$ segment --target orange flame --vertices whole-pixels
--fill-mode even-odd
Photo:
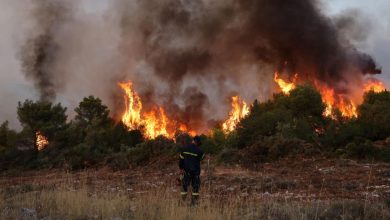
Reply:
[[[135,129],[139,127],[141,123],[141,117],[142,103],[140,98],[137,93],[134,92],[132,82],[127,82],[123,83],[119,83],[119,86],[124,90],[126,94],[124,96],[125,103],[126,109],[122,117],[122,122],[130,129]]]
[[[357,111],[356,104],[348,97],[344,95],[340,94],[336,94],[333,89],[326,86],[321,86],[320,84],[316,83],[315,84],[320,93],[322,97],[322,99],[326,106],[324,113],[324,115],[330,117],[334,117],[335,110],[338,109],[340,112],[342,116],[350,118],[355,117],[357,117]]]
[[[144,112],[142,110],[142,102],[140,96],[134,91],[132,82],[123,82],[118,84],[125,92],[124,98],[126,107],[125,111],[122,116],[122,121],[128,128],[130,130],[144,128],[145,136],[150,139],[153,139],[161,135],[170,138],[174,137],[176,131],[175,127],[178,127],[178,131],[187,132],[192,135],[196,135],[196,132],[189,129],[184,124],[178,125],[178,123],[168,118],[163,107],[154,106],[150,111]]]
[[[378,93],[386,90],[386,89],[383,83],[380,81],[374,78],[368,78],[364,85],[364,92],[367,92],[372,91],[376,93]]]
[[[238,122],[247,115],[249,114],[249,108],[245,101],[241,101],[239,97],[240,96],[233,96],[232,99],[232,104],[231,102],[232,109],[229,114],[229,117],[222,125],[223,130],[227,133],[232,131],[235,129]]]
[[[143,120],[143,124],[144,124],[147,136],[151,138],[154,138],[160,135],[162,135],[167,137],[171,137],[174,135],[167,132],[167,127],[168,119],[163,108],[161,107],[158,108],[158,110],[155,106],[152,110],[143,114],[144,119]]]
[[[291,82],[288,82],[284,80],[279,76],[278,72],[275,72],[274,76],[274,80],[278,85],[284,94],[289,94],[291,90],[295,89],[296,85],[296,81],[298,77],[298,74],[295,74],[294,77]]]
[[[194,136],[198,133],[196,131],[189,129],[188,128],[185,124],[180,124],[179,127],[179,131],[188,133],[189,134],[192,136]]]
[[[348,97],[342,94],[336,94],[333,89],[326,86],[321,85],[319,82],[315,81],[314,84],[319,91],[322,97],[322,99],[326,106],[324,113],[325,116],[333,117],[335,109],[338,109],[341,113],[342,116],[347,117],[357,117],[357,111],[355,103]],[[288,95],[291,91],[296,88],[296,83],[298,79],[298,74],[295,74],[291,82],[288,82],[284,80],[279,76],[278,72],[275,72],[274,77],[274,81],[278,84],[280,88],[283,93]]]
[[[38,151],[40,151],[44,149],[48,146],[49,142],[45,136],[40,133],[42,132],[38,131],[35,133],[36,137],[36,144]]]

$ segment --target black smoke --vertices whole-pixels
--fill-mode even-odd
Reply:
[[[75,70],[77,76],[85,74],[89,84],[93,81],[93,88],[106,89],[109,94],[119,81],[132,80],[144,103],[145,111],[157,104],[165,108],[168,116],[188,125],[193,129],[208,127],[208,121],[226,117],[231,95],[240,94],[249,99],[268,96],[273,90],[272,74],[276,71],[289,75],[299,73],[299,80],[312,82],[316,81],[335,89],[336,93],[347,93],[364,75],[381,73],[372,57],[356,48],[354,44],[358,41],[363,41],[367,34],[365,28],[360,28],[356,19],[359,13],[350,13],[334,18],[323,14],[321,1],[311,0],[120,0],[111,1],[102,17],[98,19],[86,14],[74,13],[69,6],[70,1],[52,0],[35,0],[33,17],[38,26],[32,30],[22,50],[23,69],[27,77],[33,81],[40,93],[41,99],[50,100],[54,99],[59,89],[66,81],[60,79],[65,72],[58,71],[58,63],[63,64],[60,69]],[[115,100],[110,107],[119,116],[123,110],[123,104]],[[58,40],[64,25],[71,40],[64,39]],[[111,97],[122,97],[119,87],[114,93]],[[68,20],[76,16],[77,25],[70,25]],[[98,21],[104,25],[88,26],[90,21]],[[75,68],[64,68],[67,63],[75,64]],[[107,51],[114,56],[108,58],[101,51]],[[74,61],[73,56],[82,58],[79,62]],[[108,40],[100,35],[114,37]],[[104,80],[92,81],[98,77]]]
[[[52,0],[38,0],[33,1],[34,5],[32,12],[36,25],[30,32],[28,38],[21,51],[22,67],[24,73],[28,79],[32,80],[39,93],[41,100],[52,101],[56,98],[56,91],[59,86],[56,82],[60,76],[55,73],[54,63],[59,62],[58,57],[58,53],[63,45],[59,45],[56,41],[56,37],[59,29],[66,19],[68,15],[68,10],[66,6],[62,1]]]
[[[173,101],[179,97],[183,100],[188,100],[188,93],[182,91],[186,84],[186,78],[210,79],[213,74],[218,78],[239,78],[247,73],[236,70],[243,65],[258,65],[274,69],[267,74],[272,74],[276,71],[292,74],[299,73],[301,81],[318,81],[340,92],[348,93],[348,80],[352,77],[358,78],[368,74],[378,74],[380,70],[371,56],[360,51],[349,41],[346,31],[349,25],[355,25],[353,14],[343,16],[343,21],[327,17],[321,10],[321,2],[314,0],[246,0],[207,1],[195,0],[145,0],[140,1],[122,1],[122,18],[121,23],[123,40],[126,44],[136,38],[139,55],[138,60],[147,63],[159,80],[170,85],[170,89],[163,94],[167,101],[163,104],[168,108],[174,108],[175,115],[194,115],[203,121],[204,109],[200,104],[198,108],[188,107],[188,103],[180,107]],[[220,83],[221,99],[225,99],[225,95],[234,93],[230,87]],[[204,103],[212,102],[205,93],[196,99],[205,99]],[[202,91],[194,83],[192,90]],[[131,47],[124,53],[131,53]],[[181,121],[189,121],[185,116]],[[133,8],[135,11],[128,11],[127,8]]]

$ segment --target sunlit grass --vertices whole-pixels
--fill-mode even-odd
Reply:
[[[221,197],[209,195],[204,195],[198,206],[194,207],[190,205],[189,199],[183,203],[177,191],[170,188],[158,188],[147,191],[136,191],[124,189],[109,190],[105,189],[97,189],[94,185],[82,183],[76,187],[71,181],[65,181],[61,184],[49,186],[35,185],[22,185],[2,189],[0,195],[0,219],[22,219],[27,217],[31,219],[153,219],[273,219],[390,219],[390,214],[387,206],[382,203],[369,204],[365,209],[363,201],[344,200],[336,201],[282,201],[273,199],[245,198],[233,195]]]

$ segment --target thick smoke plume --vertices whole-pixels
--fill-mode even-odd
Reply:
[[[245,0],[211,1],[194,0],[190,1],[162,0],[151,0],[147,1],[124,1],[119,8],[125,8],[122,19],[123,41],[129,48],[124,50],[125,54],[135,50],[138,55],[136,59],[145,63],[159,80],[168,84],[170,89],[164,91],[163,96],[169,101],[164,103],[165,106],[175,105],[184,122],[189,122],[191,117],[203,121],[203,103],[196,99],[198,108],[192,108],[192,101],[186,102],[180,108],[175,101],[179,98],[186,100],[190,96],[182,90],[188,79],[196,80],[204,78],[232,79],[241,78],[246,74],[244,66],[257,66],[259,75],[265,78],[263,69],[271,70],[267,73],[271,75],[276,71],[291,74],[299,73],[301,81],[317,81],[339,92],[348,93],[350,85],[348,83],[351,77],[361,79],[363,75],[380,73],[373,59],[368,55],[357,50],[350,42],[345,32],[339,30],[340,23],[344,21],[344,30],[348,23],[353,24],[353,18],[346,17],[338,22],[322,14],[319,2],[311,0]],[[221,81],[218,85],[221,97],[234,92],[230,86]],[[183,90],[198,90],[205,103],[214,101],[207,100],[207,89],[188,87]],[[154,90],[147,90],[149,96]]]
[[[313,0],[124,0],[110,1],[105,9],[103,19],[95,15],[90,16],[66,5],[63,1],[36,1],[37,10],[34,17],[39,25],[37,30],[23,48],[23,65],[26,75],[35,83],[41,94],[42,99],[53,99],[60,85],[68,89],[80,86],[92,85],[91,94],[101,94],[102,90],[111,94],[103,98],[118,116],[123,110],[121,92],[116,83],[120,81],[131,80],[142,99],[146,109],[159,105],[163,106],[169,116],[199,131],[205,131],[213,121],[227,117],[230,97],[235,94],[239,94],[250,101],[256,98],[265,99],[273,92],[272,76],[275,70],[288,75],[298,73],[302,81],[319,82],[332,88],[338,93],[348,93],[356,81],[362,80],[364,75],[381,73],[371,56],[359,51],[350,40],[349,26],[357,26],[353,18],[347,15],[340,18],[329,18],[322,13],[320,2]],[[66,39],[57,37],[66,23]],[[76,62],[74,56],[84,62]],[[71,16],[74,22],[67,23]],[[56,80],[59,76],[67,80]],[[89,81],[74,80],[84,78]]]
[[[67,46],[65,45],[59,45],[56,41],[56,35],[58,34],[58,30],[64,22],[68,15],[68,11],[64,3],[58,0],[35,0],[34,3],[34,7],[32,10],[33,17],[35,18],[36,26],[31,32],[29,37],[22,49],[21,54],[23,71],[26,75],[26,77],[32,80],[40,95],[41,100],[51,101],[55,100],[57,87],[61,85],[56,85],[56,73],[54,67],[55,62],[61,62],[57,59],[58,50],[59,52],[61,46]]]

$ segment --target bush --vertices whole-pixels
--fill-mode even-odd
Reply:
[[[358,138],[352,142],[347,144],[344,151],[347,157],[349,157],[357,159],[375,160],[387,162],[390,162],[390,146],[386,145],[373,143],[372,141],[366,139]]]
[[[225,135],[222,130],[218,129],[214,129],[211,134],[210,136],[202,135],[201,138],[202,145],[200,146],[203,151],[208,154],[216,154],[222,150],[225,146],[226,138],[225,140]]]
[[[120,152],[122,153],[117,153],[112,156],[109,159],[108,157],[107,164],[114,170],[121,170],[129,168],[129,162],[128,157],[126,153]]]
[[[232,148],[224,148],[217,156],[217,160],[216,158],[217,163],[221,163],[230,164],[239,163],[242,159],[242,157],[238,149]]]
[[[152,140],[147,140],[144,142],[139,144],[134,148],[128,149],[127,152],[127,156],[130,162],[135,164],[136,165],[137,165],[150,159],[157,156],[166,155],[172,156],[172,155],[176,154],[178,149],[176,144],[172,140],[167,138],[163,136],[158,136],[158,137]]]
[[[88,164],[92,158],[93,156],[91,155],[90,146],[89,146],[85,144],[80,144],[70,149],[70,151],[65,154],[65,158],[66,157],[71,169],[74,170],[85,168]]]
[[[128,149],[126,155],[127,153],[126,157],[128,158],[128,161],[134,165],[139,165],[144,162],[150,159],[151,155],[151,153],[150,149],[146,148],[144,145],[140,144],[134,148]]]
[[[260,139],[250,146],[244,149],[244,155],[245,161],[248,165],[265,162],[273,161],[288,155],[301,153],[305,153],[304,145],[305,147],[305,142],[299,139],[287,139],[283,137],[277,136],[275,137],[265,137]]]
[[[362,140],[358,139],[360,140],[354,140],[356,141],[347,144],[346,147],[346,153],[348,157],[350,157],[360,159],[367,159],[372,157],[374,152],[374,148],[371,141],[366,140]]]
[[[364,130],[364,136],[368,139],[374,141],[378,140],[382,140],[390,136],[390,91],[385,91],[378,93],[371,91],[365,94],[363,103],[358,107],[358,112],[359,114],[358,121]]]
[[[238,141],[238,146],[241,147],[249,146],[253,144],[259,139],[265,137],[269,137],[277,135],[281,135],[287,138],[296,138],[308,141],[313,143],[317,141],[316,129],[323,129],[326,121],[323,115],[324,107],[324,103],[322,103],[321,96],[313,87],[305,85],[298,87],[291,92],[290,95],[278,94],[274,95],[274,99],[264,103],[259,104],[257,101],[254,102],[248,116],[241,121],[237,127]]]

